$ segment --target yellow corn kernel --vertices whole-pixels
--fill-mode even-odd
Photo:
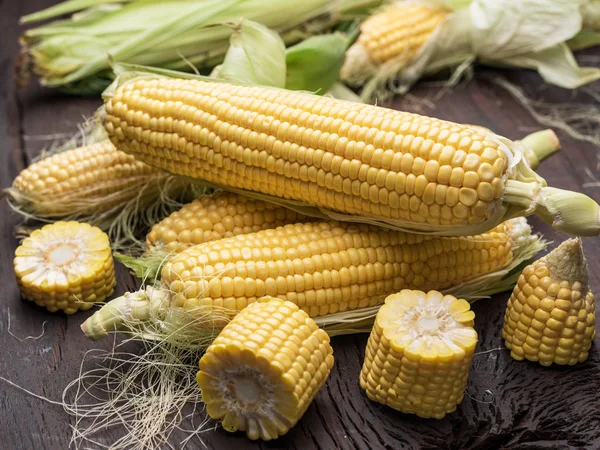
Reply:
[[[420,291],[403,290],[387,297],[375,320],[375,324],[368,341],[365,358],[360,377],[360,384],[370,399],[389,406],[405,413],[412,413],[421,417],[442,419],[446,414],[454,411],[463,398],[469,370],[477,341],[477,333],[473,327],[474,315],[467,301],[435,291],[424,292]]]
[[[133,81],[118,87],[106,103],[105,127],[112,142],[120,149],[151,165],[175,174],[204,180],[226,188],[258,192],[269,199],[312,206],[303,210],[306,214],[334,216],[346,220],[352,219],[334,212],[361,216],[374,223],[394,226],[406,231],[452,235],[474,235],[488,230],[501,223],[505,217],[536,213],[562,231],[583,235],[600,234],[600,205],[585,195],[551,188],[525,162],[517,144],[501,137],[467,126],[398,111],[298,92],[261,87],[247,87],[218,82],[162,78]]]
[[[391,61],[396,61],[400,64],[407,64],[415,57],[422,46],[449,14],[449,10],[415,2],[395,2],[365,20],[360,27],[360,34],[357,40],[347,51],[345,62],[340,74],[342,80],[352,83],[360,82],[375,72],[377,67]]]
[[[572,365],[586,360],[595,335],[595,313],[594,296],[588,285],[588,270],[580,239],[571,239],[564,242],[556,249],[524,269],[507,304],[502,335],[513,359],[536,361],[545,366],[553,364]]]
[[[307,220],[306,216],[289,209],[260,200],[252,199],[242,195],[233,193],[222,192],[209,195],[204,195],[183,207],[152,227],[146,238],[146,250],[148,254],[158,251],[165,251],[169,253],[177,253],[189,247],[207,242],[249,233]]]
[[[97,303],[105,301],[113,292],[116,283],[112,256],[108,236],[99,229],[88,224],[70,221],[53,223],[35,231],[15,250],[14,269],[22,297],[48,309],[51,313],[60,310],[68,314],[89,309]]]
[[[271,298],[265,298],[245,309],[224,328],[200,360],[197,378],[209,416],[222,422],[223,428],[231,432],[239,430],[244,431],[250,439],[271,440],[283,435],[297,423],[324,384],[331,370],[334,358],[327,333],[317,327],[314,321],[295,305],[289,302]]]
[[[108,139],[98,143],[69,150],[55,154],[32,164],[21,172],[14,181],[10,195],[15,199],[18,206],[22,207],[29,213],[42,217],[66,217],[78,214],[82,215],[109,209],[136,198],[140,195],[140,189],[152,179],[168,177],[168,174],[135,159],[133,156],[117,150]]]
[[[488,233],[470,237],[435,237],[399,232],[372,226],[332,222],[299,223],[193,246],[176,255],[164,265],[161,278],[163,289],[171,293],[171,305],[185,308],[206,307],[225,308],[234,314],[265,295],[292,301],[312,317],[373,306],[381,303],[386,296],[403,288],[438,289],[454,286],[502,267],[511,261],[513,246],[521,233],[524,220],[515,219],[501,225]]]

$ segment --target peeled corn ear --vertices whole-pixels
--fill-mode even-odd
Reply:
[[[474,315],[467,301],[435,291],[424,292],[420,291],[403,290],[397,294],[390,295],[378,312],[367,346],[365,358],[360,377],[360,384],[370,399],[389,406],[405,413],[413,413],[420,417],[441,419],[447,414],[454,411],[463,398],[469,370],[477,341],[477,333],[473,327]]]
[[[154,166],[176,174],[204,180],[232,190],[242,190],[260,198],[285,204],[314,206],[302,210],[307,214],[350,221],[363,221],[413,232],[453,235],[474,235],[489,230],[508,218],[536,213],[559,230],[581,235],[597,235],[600,231],[599,205],[583,194],[551,188],[528,166],[516,144],[504,138],[467,126],[388,109],[297,92],[261,87],[247,87],[217,82],[161,78],[132,81],[117,88],[106,101],[105,126],[112,141],[119,148]]]
[[[545,366],[553,364],[572,365],[586,360],[595,335],[595,311],[594,296],[588,285],[588,270],[580,239],[569,239],[544,257],[536,261],[524,269],[507,304],[502,335],[513,359],[536,361]]]
[[[231,432],[244,430],[250,439],[272,440],[284,434],[297,423],[324,384],[332,367],[334,358],[327,333],[317,327],[314,321],[293,303],[272,298],[266,298],[247,307],[224,328],[200,360],[197,378],[209,416],[222,422],[223,428]]]
[[[116,283],[112,256],[108,236],[98,228],[85,223],[71,222],[57,222],[34,231],[15,251],[14,270],[22,297],[48,309],[51,313],[60,310],[68,314],[89,309],[97,303],[102,302],[112,294]]]
[[[422,46],[449,14],[448,10],[431,5],[424,2],[416,2],[398,1],[386,6],[379,12],[371,16],[360,25],[360,34],[356,42],[347,50],[345,61],[340,73],[340,78],[351,84],[360,84],[376,73],[378,67],[390,62],[394,62],[398,65],[409,62],[415,57]]]

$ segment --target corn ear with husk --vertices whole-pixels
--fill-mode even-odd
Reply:
[[[566,88],[576,88],[600,78],[600,69],[592,67],[579,67],[566,43],[582,31],[582,10],[577,1],[540,2],[536,0],[512,0],[500,2],[493,0],[461,1],[443,0],[400,0],[364,21],[361,28],[365,32],[348,51],[345,65],[341,71],[342,79],[351,84],[363,86],[362,99],[382,98],[394,92],[405,93],[421,76],[456,67],[460,73],[476,61],[493,66],[509,66],[535,69],[547,83]],[[588,22],[593,17],[590,12]]]
[[[162,2],[154,0],[141,0],[128,2],[69,2],[23,18],[24,24],[54,18],[66,12],[77,12],[71,17],[27,30],[22,36],[23,55],[21,65],[35,73],[44,85],[79,94],[93,94],[101,92],[110,82],[113,76],[107,54],[115,61],[155,66],[168,69],[189,71],[212,67],[222,62],[228,47],[232,29],[225,25],[242,17],[262,24],[280,33],[287,44],[292,44],[312,35],[329,29],[339,20],[353,17],[378,4],[380,0],[344,0],[337,2],[322,0],[304,0],[300,1],[278,0],[266,2],[259,0],[208,0],[200,2],[185,0]]]
[[[398,111],[292,91],[262,87],[250,87],[201,79],[196,76],[180,79],[157,77],[151,74],[125,73],[105,95],[106,103],[105,127],[115,146],[154,166],[224,189],[287,206],[304,214],[326,219],[367,222],[404,231],[445,235],[471,235],[484,232],[512,217],[536,214],[558,230],[577,235],[597,235],[600,231],[599,205],[584,194],[552,188],[528,166],[518,144],[482,129]]]
[[[436,289],[466,298],[475,299],[511,288],[515,281],[515,269],[544,247],[544,242],[532,233],[525,219],[519,218],[504,223],[488,233],[465,237],[435,237],[399,232],[371,226],[331,222],[299,223],[196,245],[181,252],[164,265],[160,283],[111,301],[86,321],[81,328],[91,339],[100,339],[112,331],[142,329],[144,335],[178,342],[183,345],[203,344],[243,308],[264,296],[272,296],[291,301],[309,314],[322,327],[332,335],[362,332],[368,332],[379,306],[386,296],[405,288]]]

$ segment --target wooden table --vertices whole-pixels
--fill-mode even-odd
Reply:
[[[294,448],[299,450],[320,449],[496,449],[539,449],[600,448],[600,333],[587,361],[574,367],[550,368],[512,360],[506,348],[476,355],[470,374],[467,395],[457,411],[443,420],[423,420],[403,414],[369,401],[358,385],[358,376],[364,355],[367,335],[333,338],[336,361],[328,382],[297,426],[284,437],[272,443],[252,443],[240,434],[229,434],[220,429],[204,433],[201,438],[208,449]],[[13,230],[20,220],[3,201],[0,207],[0,375],[39,395],[58,401],[66,384],[78,375],[80,361],[85,351],[99,347],[108,348],[108,343],[96,344],[84,338],[78,327],[91,312],[68,317],[60,314],[52,314],[20,299],[13,273],[12,261],[17,243]],[[17,17],[52,4],[52,0],[21,1],[5,0],[0,3],[0,141],[1,145],[0,188],[8,187],[14,178],[49,141],[48,135],[74,132],[85,115],[89,117],[101,101],[97,98],[74,98],[34,86],[20,92],[14,88],[13,59],[18,51],[17,38],[21,30],[17,23]],[[0,380],[0,448],[9,450],[26,449],[59,449],[68,447],[74,418],[65,413],[61,407],[35,398]],[[424,113],[453,121],[485,125],[510,138],[518,138],[541,127],[505,91],[480,78],[461,85],[438,100],[434,109],[426,109]],[[542,165],[538,172],[558,187],[582,191],[600,202],[600,188],[582,187],[587,180],[584,169],[596,170],[598,149],[559,133],[564,149]],[[477,352],[502,348],[500,334],[507,293],[475,303],[476,325],[480,338]],[[525,87],[529,94],[551,101],[568,98],[569,92],[544,85],[536,74],[523,71],[508,71],[504,75]],[[590,269],[590,282],[593,290],[600,290],[600,242],[597,237],[583,240]],[[555,246],[566,238],[535,218],[529,222]],[[136,288],[136,281],[119,265],[117,294]],[[108,429],[95,436],[98,442],[110,445],[123,430]],[[412,105],[408,99],[396,99],[393,108],[410,110]],[[175,433],[169,442],[176,448],[184,435]],[[422,96],[434,92],[418,86],[413,93]],[[14,337],[37,336],[43,331],[41,338],[21,341]],[[197,439],[185,448],[204,448]]]

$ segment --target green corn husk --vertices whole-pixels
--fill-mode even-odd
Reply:
[[[272,0],[267,2],[259,0],[178,0],[165,2],[160,0],[137,0],[128,2],[77,0],[62,3],[49,9],[23,18],[22,22],[29,23],[53,18],[65,12],[76,12],[69,19],[56,21],[27,31],[22,35],[23,55],[21,66],[29,67],[40,79],[42,84],[76,94],[96,94],[108,86],[113,77],[107,54],[113,61],[152,66],[174,70],[192,71],[215,66],[222,61],[228,47],[232,29],[224,24],[237,21],[241,17],[258,22],[282,34],[287,45],[328,29],[340,21],[358,16],[382,2],[379,0],[344,0],[333,2],[326,0]]]
[[[569,47],[582,48],[596,43],[597,39],[589,28],[584,29],[583,22],[592,26],[598,21],[591,9],[586,9],[591,1],[558,0],[551,2],[540,2],[536,0],[511,0],[499,2],[495,0],[402,0],[395,3],[421,2],[448,9],[452,11],[420,49],[415,57],[407,61],[403,56],[378,66],[368,63],[369,57],[363,47],[357,43],[348,53],[348,57],[342,72],[342,79],[352,85],[363,85],[361,99],[384,98],[394,93],[405,93],[422,76],[450,68],[459,68],[463,71],[477,61],[487,65],[505,67],[522,67],[536,70],[547,83],[566,88],[576,88],[600,79],[600,69],[595,67],[579,67]]]

